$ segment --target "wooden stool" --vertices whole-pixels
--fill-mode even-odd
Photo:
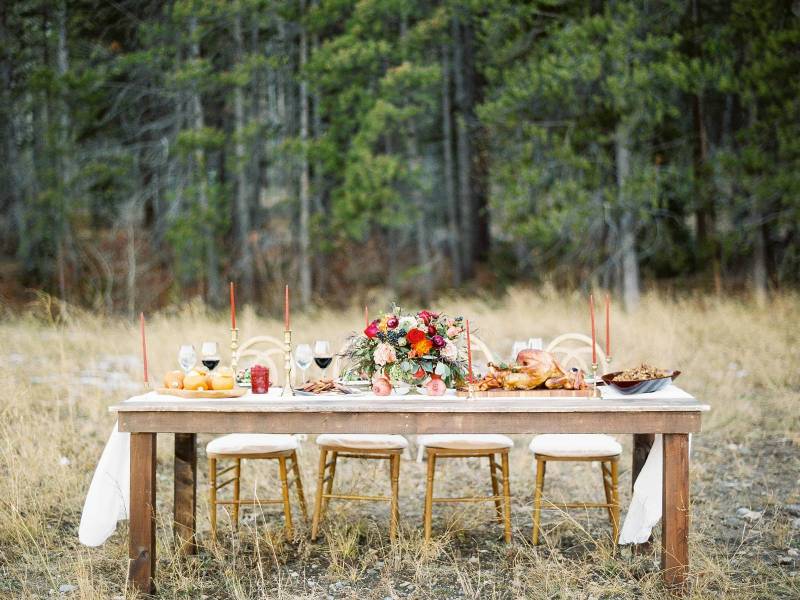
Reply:
[[[591,503],[581,502],[556,504],[548,502],[548,508],[564,510],[572,508],[606,508],[611,522],[613,541],[616,545],[619,536],[620,508],[618,486],[618,463],[622,448],[620,444],[611,436],[599,434],[552,434],[536,436],[529,445],[536,461],[536,481],[534,499],[532,543],[537,546],[539,540],[542,499],[547,462],[552,461],[587,462],[600,462],[602,478],[606,503]]]
[[[437,434],[420,436],[418,442],[426,448],[428,463],[426,492],[424,510],[424,533],[426,542],[430,540],[432,527],[432,504],[437,503],[481,502],[494,501],[497,521],[504,524],[504,537],[506,544],[511,542],[511,500],[509,476],[509,452],[513,445],[513,441],[505,435],[475,434]],[[487,457],[489,461],[492,495],[475,497],[433,497],[433,491],[435,471],[437,458],[470,458],[472,457]],[[501,495],[497,472],[500,467],[503,490]],[[496,455],[500,456],[501,465],[496,462]]]
[[[401,455],[408,446],[407,440],[399,435],[343,434],[324,434],[318,436],[316,441],[320,448],[320,459],[311,538],[314,542],[317,537],[320,523],[331,499],[390,502],[390,539],[395,541],[399,520],[399,476]],[[391,496],[365,496],[353,494],[337,494],[332,491],[338,458],[381,459],[388,460],[390,464]],[[328,454],[332,459],[328,463]]]
[[[217,505],[231,505],[234,529],[238,529],[239,507],[245,505],[282,504],[285,518],[285,533],[288,540],[293,539],[293,529],[291,508],[288,489],[294,484],[304,521],[307,521],[307,510],[296,452],[297,442],[291,435],[265,434],[231,434],[214,440],[208,444],[206,450],[209,461],[210,506],[211,514],[211,533],[212,541],[216,541],[217,517]],[[241,459],[269,459],[278,461],[282,493],[282,499],[240,499]],[[233,483],[233,500],[218,500],[216,491]],[[217,472],[217,460],[233,459],[235,464]],[[230,479],[218,484],[217,478],[233,470],[233,475]],[[288,476],[289,467],[295,477],[290,482]],[[291,461],[291,465],[287,468],[287,461]]]

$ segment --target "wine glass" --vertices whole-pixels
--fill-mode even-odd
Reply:
[[[323,380],[326,375],[328,366],[331,364],[333,358],[329,341],[323,340],[316,340],[314,347],[314,360],[318,367],[323,371]]]
[[[533,337],[528,339],[528,348],[536,350],[543,350],[543,339],[539,337]]]
[[[221,359],[218,352],[218,346],[217,342],[207,341],[202,343],[201,348],[201,361],[203,365],[209,369],[209,371],[213,371],[218,365]]]
[[[309,344],[300,344],[296,347],[295,354],[295,362],[302,372],[302,380],[305,382],[307,370],[310,366],[314,357],[312,350]]]
[[[519,353],[520,352],[528,348],[528,342],[523,340],[514,341],[511,354],[511,362],[514,363]]]
[[[190,344],[182,344],[178,354],[178,361],[185,374],[188,374],[191,369],[196,365],[197,359],[197,355],[194,346]]]

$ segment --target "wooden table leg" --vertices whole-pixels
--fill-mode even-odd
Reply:
[[[655,434],[633,434],[632,469],[631,487],[632,491],[635,483],[648,457],[655,440]],[[650,554],[652,547],[652,534],[650,538],[647,542],[632,545],[632,551],[634,555]]]
[[[196,550],[196,488],[197,470],[196,433],[176,433],[174,445],[174,523],[173,530],[176,547],[181,554],[194,554]]]
[[[154,583],[156,552],[155,522],[156,486],[156,433],[130,433],[130,513],[129,536],[129,569],[128,582],[130,586],[144,593],[155,593]]]
[[[662,552],[661,563],[666,585],[675,588],[680,592],[686,592],[689,561],[688,539],[689,529],[689,462],[688,451],[689,447],[688,434],[663,434],[663,505],[662,528]]]

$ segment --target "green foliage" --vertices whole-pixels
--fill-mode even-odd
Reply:
[[[3,251],[22,261],[29,285],[55,288],[61,279],[77,287],[88,278],[87,240],[123,240],[122,227],[136,222],[138,252],[152,254],[140,262],[177,274],[180,284],[194,290],[223,275],[239,278],[256,253],[263,284],[297,273],[301,171],[306,167],[310,186],[310,249],[338,273],[352,272],[374,283],[393,277],[442,287],[457,261],[484,261],[496,282],[553,276],[572,285],[591,281],[620,287],[622,232],[632,230],[634,260],[650,278],[705,277],[712,261],[726,278],[747,278],[755,247],[762,242],[772,284],[796,284],[800,278],[800,19],[794,2],[737,0],[585,3],[574,0],[423,2],[419,0],[255,0],[118,4],[64,3],[65,10],[37,0],[3,5],[0,56],[0,169]],[[469,222],[486,209],[491,226],[488,253],[467,248]],[[347,250],[375,240],[370,273]],[[305,136],[301,135],[301,94],[309,107]],[[57,274],[53,257],[60,253],[62,263]],[[301,39],[308,59],[301,68]]]

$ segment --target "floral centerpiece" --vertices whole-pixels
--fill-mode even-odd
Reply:
[[[432,311],[423,310],[415,314],[404,313],[396,306],[391,312],[385,313],[368,324],[364,331],[351,339],[347,353],[350,364],[345,377],[364,377],[372,379],[376,375],[384,375],[391,380],[419,384],[429,377],[440,377],[449,388],[463,384],[466,368],[464,357],[464,329],[462,317],[452,317]]]

